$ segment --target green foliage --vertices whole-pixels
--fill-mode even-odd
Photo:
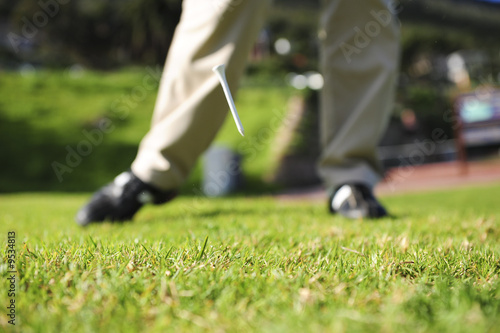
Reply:
[[[108,182],[119,173],[129,168],[135,156],[138,144],[149,128],[157,90],[157,84],[161,73],[161,68],[148,67],[144,68],[131,68],[116,72],[42,71],[23,75],[9,72],[0,74],[0,136],[2,159],[0,166],[0,192],[35,190],[40,191],[91,191]],[[249,178],[248,187],[259,187],[262,183],[261,176],[270,170],[271,146],[286,110],[287,100],[291,93],[288,88],[274,84],[263,86],[247,80],[238,95],[237,106],[247,135],[243,139],[238,133],[231,117],[228,118],[216,141],[231,147],[244,157],[243,170]],[[88,133],[99,131],[101,122],[110,120],[111,129],[102,135],[100,142],[91,146],[91,152],[69,171],[62,173],[62,182],[57,178],[53,162],[67,165],[68,149],[76,151],[83,142],[89,142]],[[200,163],[186,186],[188,192],[200,182]],[[146,77],[148,84],[143,84]]]
[[[73,222],[73,214],[88,196],[61,194],[0,195],[0,232],[4,245],[8,230],[16,231],[18,283],[16,297],[18,331],[27,332],[162,332],[196,331],[323,332],[497,332],[500,324],[500,215],[497,208],[500,186],[485,187],[388,197],[382,199],[396,217],[373,221],[352,221],[327,214],[323,204],[278,202],[270,198],[245,198],[219,199],[181,198],[163,207],[148,207],[140,212],[134,223],[95,225],[82,229]],[[0,290],[7,290],[8,274],[3,263],[0,267]],[[0,329],[9,329],[3,313],[0,319]],[[0,293],[0,304],[8,304],[7,293]]]
[[[125,43],[124,47],[130,47],[131,55],[131,59],[139,59],[143,62],[152,64],[159,63],[163,63],[170,45],[173,34],[179,20],[181,9],[181,2],[177,0],[127,0],[126,5],[120,4],[121,17],[123,18],[123,29],[120,33],[122,39]]]
[[[461,50],[476,49],[484,46],[478,38],[470,31],[462,31],[444,26],[433,25],[428,23],[420,23],[418,24],[409,22],[402,25],[402,70],[405,71],[419,55],[447,55],[453,52]]]
[[[437,36],[435,46],[438,50],[442,47],[440,41],[452,40],[452,42],[442,45],[445,47],[454,43],[463,44],[473,44],[477,48],[493,48],[496,40],[495,36],[490,32],[500,30],[500,7],[497,5],[489,5],[478,3],[477,1],[431,0],[423,0],[419,1],[407,0],[401,0],[398,7],[399,15],[405,25],[420,25],[424,31],[431,27],[438,30],[442,33],[441,37]],[[460,41],[457,37],[461,35],[464,38]]]
[[[403,103],[405,107],[413,110],[417,116],[421,126],[423,126],[422,133],[425,137],[432,138],[432,131],[436,129],[442,129],[448,138],[454,137],[453,126],[456,124],[450,120],[450,113],[452,109],[451,99],[447,91],[431,83],[425,83],[421,82],[407,87],[404,91]]]
[[[16,54],[22,60],[58,67],[78,62],[90,67],[105,68],[131,63],[155,64],[164,62],[174,30],[180,17],[181,2],[177,0],[128,0],[124,1],[108,0],[74,0],[60,4],[56,1],[57,7],[49,6],[50,14],[43,14],[49,11],[38,2],[29,0],[22,0],[10,4],[9,11],[4,14],[12,26],[12,32],[17,34],[20,38],[27,39],[36,46],[36,52]],[[36,18],[40,13],[48,17],[46,24],[38,24]],[[30,36],[23,33],[25,28],[29,26]]]
[[[37,47],[35,52],[17,54],[19,60],[41,63],[52,66],[60,66],[77,62],[100,68],[133,63],[148,64],[163,63],[175,28],[181,13],[181,0],[73,0],[59,6],[57,13],[49,18],[49,22],[41,27],[33,38],[27,38]],[[403,23],[403,65],[422,52],[449,52],[468,48],[485,49],[496,55],[496,35],[490,32],[500,29],[500,11],[497,6],[480,5],[476,1],[426,0],[419,1],[402,0],[396,1],[398,14]],[[292,41],[293,54],[274,64],[286,71],[317,69],[317,34],[319,11],[319,0],[278,1],[270,12],[267,26],[273,43],[277,38],[285,37]],[[20,35],[27,20],[33,24],[34,15],[44,11],[38,1],[24,0],[16,1],[0,0],[0,18],[9,24],[7,28]],[[2,55],[3,61],[10,60],[6,55]]]
[[[317,70],[318,66],[319,44],[317,37],[318,23],[319,14],[318,9],[314,7],[310,8],[300,6],[294,7],[290,6],[278,6],[271,11],[267,25],[271,35],[271,43],[280,38],[285,38],[289,40],[291,44],[291,51],[289,55],[283,56],[275,55],[280,61],[273,64],[286,72],[295,71],[304,72],[310,70]]]

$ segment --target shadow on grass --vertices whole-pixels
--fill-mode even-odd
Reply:
[[[38,192],[92,192],[109,182],[121,172],[128,169],[137,152],[137,146],[113,141],[112,137],[105,134],[101,144],[91,145],[91,152],[85,156],[78,154],[78,147],[82,141],[88,141],[79,128],[72,131],[56,131],[32,126],[28,121],[5,117],[0,110],[0,193],[37,191]],[[263,181],[257,177],[246,176],[243,188],[232,196],[254,196],[274,193],[278,188]],[[201,197],[201,172],[197,169],[181,189],[182,196]],[[74,158],[76,153],[80,158]],[[75,153],[70,155],[69,150]]]
[[[167,215],[161,217],[174,221],[181,221],[189,218],[199,220],[209,220],[221,217],[235,216],[239,219],[243,217],[255,216],[256,212],[255,209],[247,209],[239,207],[237,208],[214,208],[191,206],[187,205],[181,208],[183,213],[177,213],[179,207],[175,207],[174,211],[169,211]],[[143,215],[140,220],[145,223],[157,221],[159,217],[152,217]],[[154,209],[158,211],[162,210],[165,212],[169,210],[168,204],[162,206],[158,206]]]
[[[93,145],[91,152],[86,156],[82,156],[80,161],[69,166],[67,162],[68,148],[76,150],[78,146],[85,138],[80,131],[76,133],[64,134],[52,130],[32,127],[29,122],[5,117],[0,110],[0,140],[1,144],[0,153],[0,193],[34,191],[66,191],[70,192],[83,191],[93,191],[112,179],[120,172],[128,168],[136,153],[137,146],[105,141],[106,136],[101,144]],[[59,167],[63,166],[58,175],[54,168],[54,162],[60,163]]]

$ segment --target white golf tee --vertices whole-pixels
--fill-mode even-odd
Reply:
[[[244,130],[238,115],[227,81],[225,73],[225,64],[220,65],[216,66],[212,69],[217,75],[221,84],[229,106],[231,112],[237,128],[240,134],[244,137]]]

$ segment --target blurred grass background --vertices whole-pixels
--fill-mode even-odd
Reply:
[[[59,6],[46,25],[38,29],[32,38],[23,38],[23,27],[45,9],[37,2],[29,0],[12,1],[0,0],[0,192],[33,191],[93,191],[130,165],[140,140],[148,130],[156,94],[156,87],[152,87],[137,101],[130,101],[147,76],[159,72],[168,51],[170,41],[181,12],[181,0],[130,0],[122,1],[74,0]],[[421,137],[426,138],[436,128],[442,129],[449,138],[453,137],[452,123],[443,117],[452,107],[452,99],[458,91],[444,71],[447,56],[461,50],[473,51],[484,58],[484,62],[468,68],[472,88],[484,85],[498,85],[500,78],[500,48],[496,32],[500,29],[500,6],[473,0],[402,0],[392,3],[402,23],[402,48],[401,69],[396,106],[391,121],[400,125],[403,110],[408,109],[415,113]],[[252,56],[236,102],[247,133],[245,141],[239,136],[231,120],[227,121],[216,140],[243,155],[243,170],[247,179],[245,190],[268,190],[272,188],[262,180],[275,167],[271,149],[279,131],[265,132],[271,123],[284,116],[290,97],[296,95],[310,97],[310,91],[296,91],[286,85],[286,75],[291,73],[304,74],[318,69],[318,32],[319,0],[278,0],[270,11],[263,35],[267,45],[260,56]],[[110,119],[114,128],[72,172],[63,173],[63,182],[59,181],[53,169],[53,161],[64,164],[68,146],[74,149],[85,139],[84,132],[95,130],[102,119]],[[277,54],[273,48],[274,42],[282,37],[291,42],[291,52],[285,55]],[[184,190],[188,193],[200,183],[201,172],[198,164]],[[297,137],[294,143],[299,147],[307,146],[309,141]],[[126,117],[120,117],[123,107],[127,112]],[[12,34],[22,38],[13,42]]]
[[[2,145],[0,183],[0,192],[25,191],[91,191],[107,182],[120,172],[127,169],[135,156],[137,147],[144,134],[148,131],[157,91],[153,89],[143,89],[144,94],[136,94],[136,87],[142,87],[143,78],[151,76],[152,68],[127,68],[110,72],[84,71],[76,73],[60,70],[47,70],[27,73],[7,72],[0,75],[0,141]],[[262,130],[270,127],[270,122],[285,115],[287,99],[293,94],[292,89],[283,85],[261,85],[246,79],[238,95],[237,106],[247,134],[246,141],[239,135],[230,116],[215,141],[248,156],[251,154],[251,161],[244,164],[244,171],[249,181],[250,189],[262,186],[260,176],[270,170],[270,146],[273,136],[260,135]],[[82,156],[82,162],[70,172],[62,173],[60,183],[51,163],[56,162],[66,165],[67,146],[77,150],[81,141],[89,141],[83,131],[99,130],[99,122],[105,119],[111,120],[112,131],[103,134],[102,144],[92,145],[92,152],[87,156]],[[185,188],[199,185],[201,168],[198,164]]]

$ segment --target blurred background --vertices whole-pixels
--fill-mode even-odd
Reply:
[[[148,130],[160,75],[173,33],[181,13],[181,0],[24,0],[14,1],[0,0],[0,192],[39,191],[93,191],[130,166],[141,138]],[[497,89],[500,79],[500,1],[456,0],[402,0],[393,2],[402,26],[402,54],[396,104],[386,134],[380,143],[379,152],[385,169],[396,178],[403,168],[460,162],[460,174],[467,174],[466,161],[498,161],[500,145],[500,94]],[[319,184],[313,167],[318,154],[318,92],[324,83],[318,71],[318,43],[317,32],[319,0],[277,0],[249,58],[249,63],[238,94],[237,106],[248,136],[240,138],[230,117],[216,139],[216,146],[229,148],[241,163],[242,172],[236,187],[249,193]],[[203,179],[203,158],[186,184],[183,192],[197,194]]]

